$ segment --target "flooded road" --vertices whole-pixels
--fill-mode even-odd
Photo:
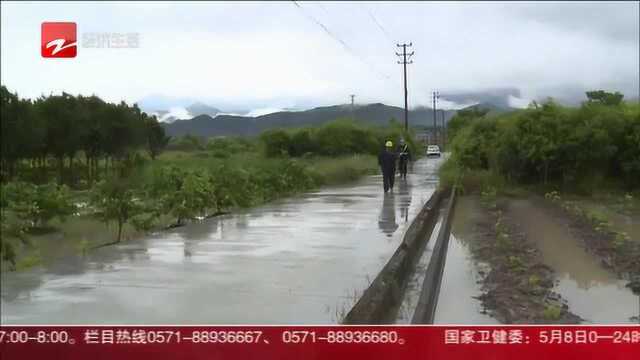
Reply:
[[[509,204],[509,211],[517,220],[521,224],[529,239],[535,243],[542,255],[543,262],[555,270],[558,281],[555,291],[561,294],[563,298],[567,299],[570,310],[584,319],[586,323],[608,324],[615,323],[627,323],[632,322],[631,318],[638,315],[640,311],[640,300],[625,285],[625,281],[618,280],[614,274],[604,269],[598,262],[595,257],[590,254],[581,246],[580,241],[570,231],[567,225],[552,217],[549,212],[545,211],[544,204],[540,203],[534,200],[512,200]]]
[[[381,176],[370,176],[348,185],[323,188],[318,191],[229,215],[154,234],[138,240],[96,250],[85,257],[73,257],[55,264],[23,272],[2,274],[0,307],[2,324],[143,324],[192,323],[206,324],[259,323],[267,324],[304,323],[336,323],[345,314],[396,249],[409,223],[437,186],[436,170],[441,160],[425,159],[416,162],[406,182],[397,179],[393,195],[383,195]]]
[[[476,235],[475,223],[477,218],[483,215],[484,210],[480,207],[476,197],[468,196],[460,196],[457,201],[451,229],[451,236],[449,242],[441,287],[434,320],[434,324],[498,324],[497,320],[483,312],[481,301],[475,298],[481,294],[481,286],[477,283],[482,279],[478,271],[488,271],[487,267],[473,260],[469,245],[471,238]]]

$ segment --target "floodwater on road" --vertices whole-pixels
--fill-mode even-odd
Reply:
[[[469,196],[460,196],[457,201],[451,228],[451,235],[448,246],[446,259],[439,296],[434,319],[434,324],[495,324],[499,322],[484,312],[482,306],[481,301],[475,298],[482,293],[480,283],[481,278],[479,271],[488,271],[488,267],[474,260],[469,247],[469,240],[476,235],[475,223],[477,218],[483,216],[483,210],[479,205],[477,197]]]
[[[545,206],[534,199],[520,199],[509,201],[509,213],[513,215],[522,226],[529,239],[535,243],[542,255],[543,262],[555,270],[558,281],[555,290],[567,300],[571,311],[584,319],[586,323],[607,324],[615,323],[619,324],[632,322],[631,318],[638,315],[640,311],[640,302],[638,297],[625,287],[625,281],[619,279],[612,273],[604,269],[599,263],[595,257],[588,253],[580,243],[580,239],[576,238],[570,231],[568,226],[552,216],[545,210]]]
[[[295,197],[163,232],[154,233],[142,239],[94,250],[84,257],[72,257],[57,263],[22,272],[6,272],[1,275],[0,296],[1,323],[6,324],[166,324],[172,323],[211,324],[256,323],[261,324],[336,323],[342,318],[395,251],[411,221],[438,185],[436,171],[442,160],[424,159],[416,162],[406,181],[397,179],[393,194],[383,195],[381,175],[370,176],[348,185],[329,187]]]

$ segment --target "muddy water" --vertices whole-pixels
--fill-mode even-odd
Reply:
[[[510,200],[508,212],[521,224],[529,239],[535,242],[543,257],[543,262],[555,269],[558,280],[555,290],[568,300],[570,310],[585,319],[586,323],[626,323],[631,322],[630,318],[638,315],[640,303],[638,297],[625,287],[625,282],[617,279],[615,275],[604,269],[593,256],[586,252],[580,244],[580,240],[571,233],[566,223],[559,219],[552,217],[549,212],[545,211],[545,205],[541,199],[524,200]]]
[[[394,252],[411,220],[434,191],[437,181],[435,171],[441,160],[425,159],[415,163],[406,183],[398,179],[393,194],[383,195],[381,176],[370,176],[349,185],[322,188],[318,191],[234,214],[207,220],[119,245],[94,250],[86,257],[74,257],[25,272],[2,274],[0,286],[0,319],[3,324],[28,323],[55,324],[68,323],[142,324],[191,323],[335,323],[347,311]]]
[[[458,198],[452,224],[451,233],[439,297],[436,309],[434,323],[439,324],[497,324],[497,320],[484,313],[481,302],[474,298],[481,294],[479,282],[481,278],[479,271],[487,271],[486,265],[474,261],[469,248],[469,241],[476,234],[474,225],[479,217],[483,216],[483,210],[479,205],[477,197],[466,196]]]

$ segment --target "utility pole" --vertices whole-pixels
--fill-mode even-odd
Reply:
[[[435,91],[432,93],[433,99],[432,97],[433,105],[433,130],[434,138],[436,145],[438,142],[438,137],[439,137],[437,125],[437,100],[439,97],[439,92]]]
[[[404,67],[404,94],[405,112],[405,121],[404,123],[405,127],[405,131],[408,131],[408,110],[407,79],[407,64],[412,64],[412,61],[407,61],[410,57],[414,55],[414,51],[408,54],[405,49],[412,46],[411,41],[409,44],[403,43],[405,44],[397,44],[397,47],[402,48],[402,54],[396,52],[396,55],[402,57],[402,61],[398,61],[398,64],[402,64]]]
[[[350,94],[352,95],[349,95],[351,99],[351,117],[353,121],[354,119],[354,102],[355,94]]]
[[[443,109],[441,109],[442,117],[442,140],[443,150],[446,143],[446,129],[447,129],[445,121],[445,110]]]

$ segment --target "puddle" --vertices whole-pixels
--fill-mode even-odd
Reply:
[[[473,298],[481,294],[480,281],[481,277],[478,271],[485,267],[473,260],[468,244],[470,239],[474,236],[474,228],[475,220],[482,215],[482,210],[478,205],[476,197],[458,197],[454,215],[442,282],[434,320],[434,324],[499,324],[497,320],[488,315],[483,313],[481,301]]]
[[[526,232],[529,239],[534,242],[542,255],[543,262],[555,270],[558,281],[555,290],[563,296],[568,302],[570,310],[584,319],[586,323],[606,324],[619,323],[630,323],[632,317],[637,316],[640,311],[640,302],[638,297],[625,287],[626,282],[616,278],[615,274],[609,272],[600,265],[596,258],[589,254],[581,245],[580,240],[572,235],[567,224],[553,217],[546,212],[543,204],[539,204],[534,200],[521,199],[510,201],[508,211],[522,227],[522,231]]]

